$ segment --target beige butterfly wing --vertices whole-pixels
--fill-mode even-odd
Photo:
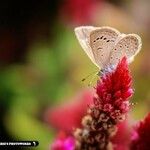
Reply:
[[[120,33],[120,32],[113,28],[109,27],[100,27],[86,26],[83,26],[75,28],[75,32],[80,44],[86,53],[95,65],[99,67],[100,68],[104,68],[104,66],[108,63],[108,59],[110,54],[110,50],[112,49],[117,38]],[[98,48],[102,47],[101,48],[101,49]]]
[[[75,34],[81,46],[85,52],[94,64],[99,67],[96,63],[95,60],[92,50],[90,46],[90,39],[89,41],[90,37],[90,33],[94,30],[95,30],[95,27],[91,26],[79,26],[81,27],[76,27],[75,30]]]
[[[134,34],[127,34],[129,35],[122,34],[117,41],[115,45],[115,46],[111,52],[110,56],[109,60],[110,58],[110,64],[113,65],[117,65],[118,63],[122,58],[122,57],[126,56],[129,63],[133,61],[135,56],[140,51],[142,44],[141,39],[138,35]]]
[[[102,68],[102,69],[106,67],[109,63],[109,61],[110,53],[114,46],[117,39],[120,34],[121,33],[117,30],[113,28],[109,27],[99,27],[101,28],[97,28],[91,32],[90,37],[90,44],[94,57],[96,64]]]

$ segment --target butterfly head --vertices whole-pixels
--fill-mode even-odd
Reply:
[[[116,67],[115,65],[107,65],[107,66],[99,71],[99,76],[102,75],[102,76],[106,74],[110,73],[114,71]]]

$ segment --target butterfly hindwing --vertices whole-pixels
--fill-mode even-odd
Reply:
[[[127,34],[129,35],[125,35],[116,43],[114,48],[112,49],[111,54],[109,60],[110,58],[109,62],[110,60],[110,64],[114,65],[118,65],[117,64],[121,59],[122,57],[126,56],[129,63],[130,62],[134,59],[134,56],[138,53],[141,48],[141,39],[138,35],[134,34]]]
[[[118,37],[120,33],[120,32],[113,28],[107,27],[100,27],[102,28],[98,28],[92,31],[90,35],[90,45],[92,49],[95,60],[95,61],[98,65],[99,67],[104,68],[108,63],[110,55],[110,53],[113,48],[115,44],[116,40]]]

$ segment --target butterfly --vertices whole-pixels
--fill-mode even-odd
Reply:
[[[126,56],[127,60],[129,63],[133,61],[136,54],[140,51],[142,44],[140,36],[139,36],[136,34],[128,34],[120,33],[117,29],[110,27],[105,27],[107,26],[101,27],[85,26],[75,27],[75,33],[78,40],[81,46],[91,60],[98,68],[103,69],[104,69],[109,66],[116,66],[118,63],[122,58],[122,57]]]

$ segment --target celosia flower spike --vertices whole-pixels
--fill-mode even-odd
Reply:
[[[126,58],[124,57],[119,63],[116,69],[107,69],[106,73],[105,70],[97,83],[96,91],[96,95],[93,100],[93,105],[90,105],[87,115],[84,117],[82,121],[83,129],[77,129],[74,134],[74,135],[76,139],[76,150],[84,150],[82,149],[91,150],[108,150],[113,148],[112,144],[111,143],[111,137],[115,135],[117,130],[117,123],[124,120],[125,118],[125,114],[128,112],[130,104],[128,100],[128,99],[133,93],[131,86],[132,81],[131,76],[128,69],[128,64]]]
[[[131,87],[132,81],[131,76],[129,73],[127,61],[125,57],[124,57],[118,65],[116,69],[116,70],[110,72],[102,76],[100,81],[98,81],[96,92],[98,96],[97,102],[98,101],[99,101],[98,103],[103,107],[102,109],[110,111],[118,110],[122,113],[126,113],[128,111],[129,105],[128,98],[132,96],[133,92],[133,90]]]

